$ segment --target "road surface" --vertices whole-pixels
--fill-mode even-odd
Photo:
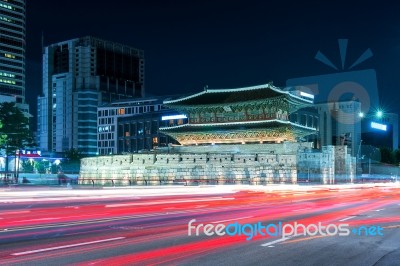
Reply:
[[[400,265],[400,186],[392,184],[386,185],[305,187],[282,186],[271,188],[260,186],[186,187],[173,188],[81,190],[61,188],[51,190],[37,189],[0,189],[0,265],[185,265]],[[306,226],[313,224],[331,225],[331,230],[334,234],[334,227],[345,223],[351,232],[347,236],[315,234],[307,236],[302,229],[286,237],[253,233],[250,241],[249,229],[240,235],[207,236],[203,230],[206,223],[211,227],[218,225],[277,224],[284,224],[301,224]],[[203,224],[197,237],[196,229],[199,224]],[[190,231],[188,223],[194,219],[193,227]]]

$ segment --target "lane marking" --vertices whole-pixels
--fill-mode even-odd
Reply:
[[[212,224],[221,223],[229,221],[233,221],[245,219],[255,217],[253,216],[246,216],[248,217],[243,217],[231,219],[216,221],[215,222],[211,222]]]
[[[385,229],[396,228],[400,228],[400,225],[390,225],[392,226],[388,226],[382,227]]]
[[[356,217],[357,216],[349,216],[349,217],[341,219],[340,221],[339,219],[340,222],[348,220]]]
[[[265,247],[268,246],[273,246],[274,244],[289,240],[290,239],[292,238],[290,237],[285,237],[287,238],[282,238],[269,242],[262,244],[261,246]]]
[[[17,256],[31,254],[43,252],[48,251],[57,250],[67,248],[80,246],[93,244],[107,242],[114,241],[118,240],[125,239],[125,237],[115,237],[117,238],[112,238],[94,241],[87,242],[81,243],[76,244],[66,245],[55,247],[40,249],[27,251],[10,254],[13,256]]]
[[[319,235],[315,236],[310,236],[298,239],[294,239],[286,242],[283,244],[287,244],[300,242],[310,240],[326,237],[330,237],[329,235],[323,236],[325,235]]]
[[[231,197],[229,198],[215,197],[213,197],[209,198],[200,199],[186,200],[176,200],[164,201],[144,202],[135,203],[119,204],[113,204],[105,205],[106,208],[118,207],[133,206],[142,206],[155,205],[162,204],[181,203],[187,203],[198,202],[211,201],[228,200],[232,200],[236,199]]]

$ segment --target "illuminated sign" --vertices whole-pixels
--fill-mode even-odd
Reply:
[[[162,118],[160,118],[164,121],[165,120],[180,119],[184,119],[188,117],[185,115],[171,115],[169,116],[162,116]]]
[[[309,98],[314,99],[314,95],[301,91],[300,92],[300,96],[306,97]]]
[[[371,122],[371,128],[377,129],[379,130],[386,131],[387,129],[387,125],[374,122]]]

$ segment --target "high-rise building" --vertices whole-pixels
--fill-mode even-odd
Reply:
[[[57,43],[45,47],[43,55],[43,95],[38,98],[38,134],[40,147],[43,151],[54,152],[63,152],[72,148],[76,149],[85,155],[95,155],[97,151],[97,106],[117,100],[144,96],[144,51],[128,46],[88,36]]]
[[[26,38],[26,34],[25,30],[26,26],[25,22],[26,18],[26,0],[8,0],[6,1],[0,1],[0,95],[4,95],[13,97],[18,105],[25,105],[25,54],[26,46],[25,42]]]
[[[314,148],[319,149],[324,146],[333,145],[343,145],[347,146],[347,150],[354,158],[359,151],[361,143],[361,120],[359,116],[361,109],[361,102],[351,100],[349,101],[340,101],[320,103],[315,104],[313,107],[302,109],[292,115],[290,120],[302,125],[314,127],[318,130],[318,134],[305,140],[315,142]]]
[[[361,131],[361,121],[359,117],[359,114],[361,110],[361,103],[357,101],[339,101],[335,102],[320,103],[316,105],[319,115],[319,135],[321,146],[332,145],[346,145],[351,155],[356,157],[360,147]]]

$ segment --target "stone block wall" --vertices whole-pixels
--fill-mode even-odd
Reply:
[[[141,154],[119,155],[85,158],[81,162],[81,169],[79,183],[89,185],[121,186],[136,185],[152,185],[175,184],[177,183],[189,185],[194,184],[262,184],[285,183],[291,184],[297,182],[296,159],[296,155],[262,154],[234,154],[224,153],[196,154],[182,153],[180,154]]]

